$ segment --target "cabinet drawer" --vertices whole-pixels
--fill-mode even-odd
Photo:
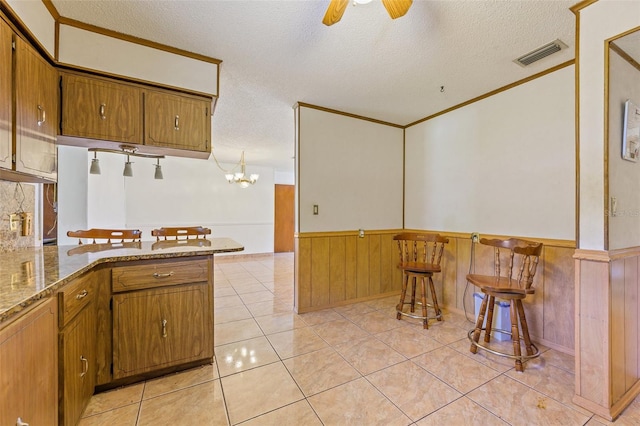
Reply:
[[[60,328],[64,327],[70,321],[87,305],[94,299],[96,287],[95,284],[94,274],[91,272],[74,280],[62,288],[58,293],[59,321]]]
[[[208,259],[200,259],[196,260],[192,260],[165,262],[162,263],[158,262],[137,265],[118,267],[112,269],[112,292],[119,292],[174,285],[191,283],[204,282],[208,281],[209,262]]]

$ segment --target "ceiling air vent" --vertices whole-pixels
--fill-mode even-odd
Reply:
[[[529,65],[552,54],[557,52],[563,49],[569,47],[559,39],[556,40],[541,47],[518,58],[514,60],[514,62],[524,67]]]

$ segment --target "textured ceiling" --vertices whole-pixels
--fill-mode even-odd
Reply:
[[[614,41],[614,43],[632,58],[637,62],[640,63],[640,31],[635,31],[620,38]]]
[[[574,58],[575,18],[569,9],[577,0],[430,1],[416,0],[404,17],[392,21],[380,2],[348,7],[341,21],[329,28],[321,23],[329,0],[200,0],[146,1],[116,0],[106,1],[52,0],[62,16],[194,52],[221,59],[220,96],[213,119],[212,133],[214,152],[220,161],[237,163],[241,150],[246,150],[247,164],[270,166],[282,171],[293,171],[294,135],[293,105],[299,101],[403,125],[410,123]],[[558,38],[570,47],[523,69],[512,60]]]

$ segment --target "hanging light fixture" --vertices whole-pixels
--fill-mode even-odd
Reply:
[[[256,183],[259,178],[259,174],[255,174],[246,175],[246,166],[244,156],[244,151],[242,151],[240,162],[230,170],[226,170],[221,167],[212,151],[212,155],[216,164],[221,170],[225,172],[225,176],[226,180],[230,183],[237,183],[242,188],[246,188]],[[240,171],[233,172],[239,165]]]
[[[99,160],[97,157],[97,152],[94,152],[94,158],[92,159],[89,173],[91,174],[100,175],[101,173],[99,162]]]
[[[140,153],[137,152],[138,148],[134,146],[126,145],[120,145],[120,150],[101,148],[89,148],[88,152],[94,152],[94,157],[92,160],[89,173],[99,175],[101,174],[97,152],[105,152],[126,155],[127,157],[123,172],[123,176],[128,177],[133,177],[133,170],[132,166],[133,162],[130,161],[130,156],[156,159],[154,179],[163,179],[162,169],[159,160],[166,157],[163,155]]]
[[[154,179],[158,180],[162,180],[163,178],[162,167],[159,162],[159,158],[157,159],[157,163],[155,166],[155,170]]]

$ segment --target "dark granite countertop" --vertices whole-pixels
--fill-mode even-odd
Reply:
[[[233,240],[226,238],[213,238],[205,240],[190,240],[177,243],[172,241],[146,242],[115,244],[89,244],[70,246],[49,246],[25,249],[0,254],[0,323],[39,300],[49,296],[66,283],[101,263],[150,259],[175,258],[193,256],[204,256],[222,253],[242,251],[244,247]]]

